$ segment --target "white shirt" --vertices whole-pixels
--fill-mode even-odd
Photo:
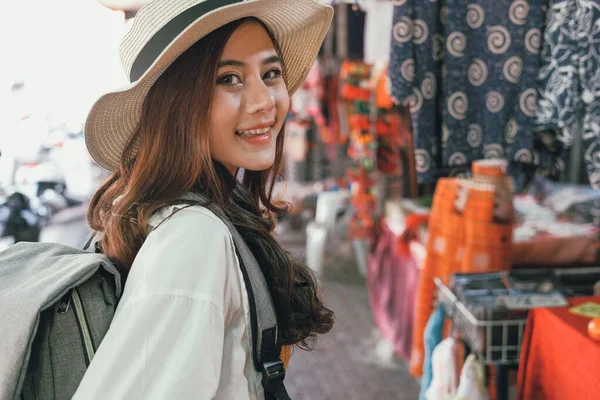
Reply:
[[[231,234],[223,222],[210,211],[200,206],[192,206],[179,211],[149,234],[134,261],[112,323],[84,377],[73,399],[147,400],[158,399],[164,400],[189,399],[259,400],[264,398],[260,374],[254,370],[250,348],[250,314],[247,294]],[[154,226],[172,213],[175,205],[161,210],[152,217],[150,224]]]

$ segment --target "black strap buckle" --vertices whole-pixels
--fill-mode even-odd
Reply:
[[[285,372],[284,363],[280,360],[276,361],[263,363],[262,374],[262,383],[264,390],[273,393],[277,392],[283,383],[285,376]]]

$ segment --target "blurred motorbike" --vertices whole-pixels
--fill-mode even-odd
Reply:
[[[43,212],[39,209],[35,209],[32,205],[30,199],[23,193],[16,191],[0,200],[0,251],[15,243],[23,241],[32,242],[38,242],[43,224]]]
[[[85,201],[92,188],[92,175],[90,162],[86,155],[85,149],[81,149],[83,142],[80,132],[74,133],[62,130],[53,130],[43,142],[35,158],[19,164],[16,169],[14,181],[17,188],[31,198],[35,197],[39,198],[40,202],[49,208],[52,213],[56,213],[68,207],[78,205]]]

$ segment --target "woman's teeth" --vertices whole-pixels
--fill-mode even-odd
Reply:
[[[237,132],[235,133],[240,136],[248,137],[262,135],[268,133],[271,128],[271,126],[260,129],[244,130],[235,131]]]

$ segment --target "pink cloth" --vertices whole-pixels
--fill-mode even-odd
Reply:
[[[399,254],[397,244],[399,237],[389,230],[386,224],[382,222],[381,233],[368,260],[368,289],[375,321],[383,336],[392,343],[396,352],[409,360],[411,350],[415,301],[419,277],[419,271],[414,260],[408,255]]]

